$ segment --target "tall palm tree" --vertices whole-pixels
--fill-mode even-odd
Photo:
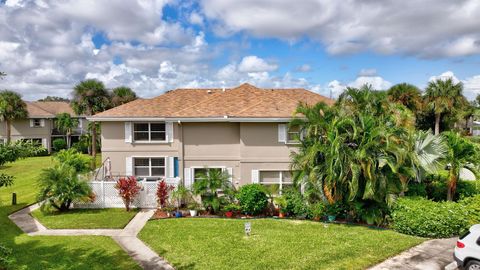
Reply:
[[[85,115],[90,116],[96,113],[102,112],[108,108],[109,104],[109,95],[103,83],[97,80],[93,79],[89,79],[81,82],[74,87],[72,105],[74,110],[76,114],[81,115]],[[92,149],[91,153],[94,158],[96,155],[96,148],[97,136],[96,125],[92,125],[91,136],[92,134]],[[94,167],[96,163],[92,162],[92,167]]]
[[[442,114],[455,112],[455,107],[460,106],[462,99],[463,86],[462,82],[454,83],[451,77],[445,80],[443,79],[438,79],[429,83],[426,89],[425,96],[428,106],[432,109],[435,114],[435,135],[438,135],[440,132],[440,125]]]
[[[0,120],[5,121],[5,127],[7,139],[7,143],[10,143],[11,139],[11,121],[18,119],[24,119],[28,117],[28,112],[26,108],[27,107],[26,103],[22,100],[20,95],[15,92],[7,90],[2,90],[4,91],[0,91]]]
[[[399,103],[403,105],[409,109],[415,114],[422,106],[422,99],[420,90],[415,86],[411,84],[405,83],[401,83],[393,86],[389,89],[387,93],[389,101]]]
[[[136,94],[131,88],[123,86],[121,86],[116,88],[112,89],[112,98],[111,103],[112,101],[112,106],[115,107],[129,102],[137,99],[137,95]]]
[[[476,175],[478,175],[477,171],[474,165],[478,160],[478,150],[476,145],[468,140],[457,133],[451,131],[442,133],[449,147],[446,157],[446,162],[449,168],[448,181],[448,187],[447,200],[452,201],[455,195],[457,183],[459,179],[460,174],[460,170],[463,168],[468,169]]]
[[[55,124],[56,122],[56,127],[63,133],[65,133],[65,137],[67,142],[67,148],[71,148],[71,137],[74,128],[78,127],[79,121],[77,118],[72,118],[70,114],[68,113],[61,113],[56,115]]]

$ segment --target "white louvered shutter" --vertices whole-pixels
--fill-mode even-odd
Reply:
[[[166,158],[167,162],[168,172],[167,176],[170,178],[173,178],[174,176],[174,157],[168,157]]]
[[[193,184],[193,180],[194,178],[193,174],[194,172],[193,168],[185,168],[184,171],[184,184],[186,188],[191,188]]]
[[[30,127],[34,127],[34,119],[30,119]]]
[[[171,122],[167,122],[165,123],[166,129],[166,141],[169,142],[173,142],[173,123]]]
[[[133,158],[131,157],[126,157],[126,167],[125,172],[126,176],[132,176],[133,174]]]
[[[42,146],[47,149],[48,149],[47,139],[46,138],[42,138]]]
[[[233,185],[233,168],[226,168],[226,170],[229,176],[229,180]]]
[[[252,183],[259,183],[259,170],[252,170],[252,175],[251,179]]]
[[[286,143],[287,132],[287,128],[286,124],[279,124],[278,127],[278,142],[281,142]]]
[[[132,123],[130,122],[125,122],[125,142],[128,143],[132,143]]]
[[[45,127],[45,119],[40,119],[40,125],[41,127]]]

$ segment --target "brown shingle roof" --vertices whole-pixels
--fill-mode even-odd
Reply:
[[[219,89],[177,89],[151,99],[143,99],[134,101],[95,115],[93,118],[122,118],[127,117],[131,118],[144,117],[183,118],[211,118],[228,116],[230,118],[286,118],[291,117],[298,104],[301,102],[309,104],[314,104],[322,101],[328,104],[333,104],[333,100],[304,89],[262,89],[246,83],[237,87],[225,90]]]
[[[51,118],[55,117],[58,113],[68,113],[73,116],[76,115],[71,107],[69,103],[65,102],[55,101],[41,102],[37,101],[33,102],[27,102],[27,110],[30,118]]]

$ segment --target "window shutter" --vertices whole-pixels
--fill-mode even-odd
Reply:
[[[287,128],[286,124],[279,124],[278,127],[278,142],[281,142],[286,143],[287,132]]]
[[[40,121],[40,125],[41,127],[45,127],[45,119],[41,119]]]
[[[259,183],[259,170],[252,170],[252,175],[251,179],[252,183]]]
[[[30,119],[30,127],[34,127],[34,120],[32,119]]]
[[[184,184],[186,188],[191,188],[193,183],[193,168],[185,168],[184,171]]]
[[[179,175],[179,162],[178,157],[174,157],[174,177],[178,177]]]
[[[42,146],[47,149],[48,149],[47,140],[46,138],[42,138]]]
[[[78,123],[78,128],[82,129],[83,127],[83,119],[79,118],[78,117],[78,121],[79,125]]]
[[[130,122],[125,122],[125,142],[128,143],[132,143],[132,123]]]
[[[126,157],[126,167],[125,172],[126,176],[132,176],[133,174],[133,158],[131,157]]]
[[[171,122],[167,122],[165,123],[166,129],[166,141],[169,142],[173,142],[173,123]]]
[[[233,168],[226,168],[226,170],[229,176],[229,180],[233,185]]]
[[[174,164],[174,157],[168,157],[166,158],[168,163],[167,162],[168,166],[168,174],[167,174],[169,178],[171,178],[175,177],[174,175],[175,171]]]

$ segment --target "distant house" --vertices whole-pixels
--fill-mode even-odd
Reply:
[[[333,104],[333,100],[304,89],[261,89],[249,84],[244,84],[230,89],[177,89],[154,98],[137,100],[89,117],[87,120],[101,122],[102,159],[111,158],[111,170],[114,175],[132,175],[142,179],[154,181],[160,179],[183,181],[188,188],[193,184],[199,172],[211,170],[226,170],[231,176],[231,181],[237,186],[249,183],[258,183],[271,186],[275,190],[281,191],[285,187],[292,184],[292,178],[290,174],[290,155],[298,146],[297,137],[299,130],[288,130],[287,125],[299,103],[315,104],[319,102]]]
[[[76,117],[80,120],[77,128],[73,130],[72,139],[72,143],[77,141],[82,134],[86,133],[87,123],[85,117],[76,115],[71,107],[69,103],[52,101],[48,102],[30,102],[26,101],[28,114],[29,115],[27,119],[12,121],[11,136],[12,141],[23,140],[30,140],[42,145],[50,151],[51,151],[52,141],[57,138],[63,138],[66,136],[56,128],[55,123],[56,115],[60,113],[69,113],[72,117]],[[5,122],[0,123],[0,141],[6,142]]]

